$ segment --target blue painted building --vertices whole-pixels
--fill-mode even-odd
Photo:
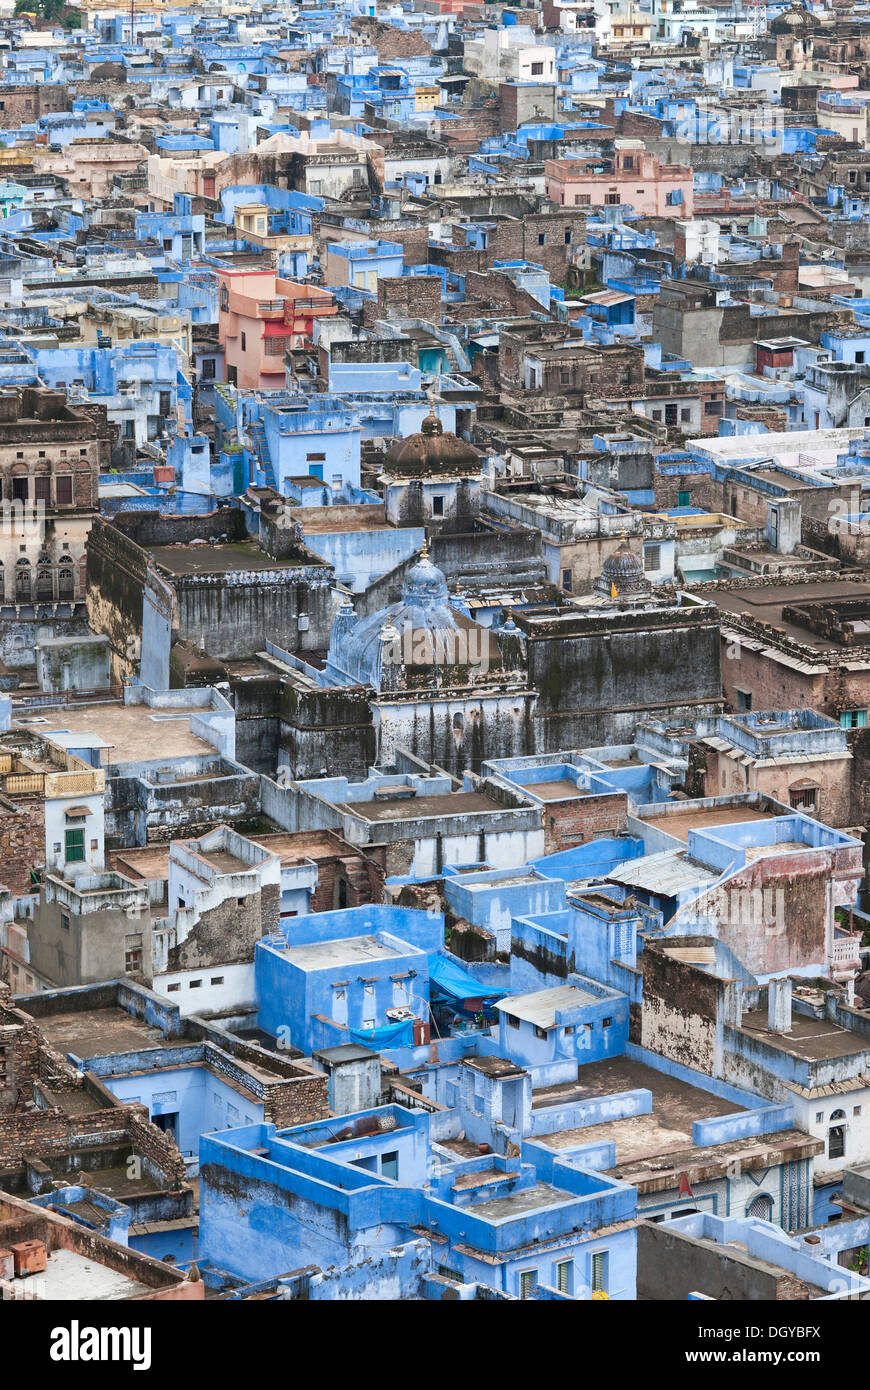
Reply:
[[[630,1187],[528,1146],[519,1159],[490,1155],[463,1160],[431,1140],[429,1113],[392,1105],[286,1131],[263,1125],[202,1138],[200,1256],[206,1265],[248,1278],[276,1276],[310,1263],[343,1270],[346,1285],[367,1297],[379,1296],[369,1277],[372,1262],[390,1251],[396,1263],[420,1230],[429,1231],[430,1267],[460,1286],[479,1282],[517,1297],[530,1298],[539,1284],[573,1298],[589,1297],[593,1289],[618,1299],[633,1298],[635,1273],[634,1192]]]

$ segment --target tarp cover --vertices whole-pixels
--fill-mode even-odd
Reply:
[[[440,955],[431,955],[429,959],[430,986],[456,1000],[492,998],[500,998],[512,992],[504,987],[494,989],[486,986],[454,962]]]
[[[349,1029],[349,1036],[355,1044],[371,1048],[376,1051],[388,1048],[407,1047],[413,1046],[413,1021],[411,1019],[388,1025],[357,1030]]]

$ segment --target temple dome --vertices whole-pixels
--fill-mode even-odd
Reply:
[[[644,597],[649,594],[649,584],[646,578],[641,560],[629,547],[627,541],[623,540],[617,550],[611,554],[605,562],[600,576],[593,586],[595,592],[607,598],[621,600]]]
[[[790,8],[771,21],[769,28],[770,33],[774,35],[786,33],[803,33],[817,30],[821,27],[818,19],[800,3],[800,0],[794,0]]]
[[[439,418],[432,411],[422,422],[420,431],[393,443],[386,452],[383,466],[385,472],[401,475],[409,473],[413,475],[431,473],[477,473],[480,467],[480,456],[478,451],[452,433],[445,431]]]
[[[406,572],[400,601],[359,621],[352,621],[343,609],[334,621],[326,667],[337,676],[380,689],[382,684],[385,639],[398,646],[400,663],[432,667],[450,663],[450,654],[457,645],[453,639],[459,628],[467,625],[467,620],[450,605],[447,580],[443,572],[433,564],[424,545],[422,555]]]

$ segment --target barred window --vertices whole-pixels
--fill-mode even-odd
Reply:
[[[283,356],[285,352],[292,342],[291,336],[283,337],[268,337],[265,341],[265,355],[274,356]]]

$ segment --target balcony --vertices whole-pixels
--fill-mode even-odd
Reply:
[[[861,964],[860,951],[862,938],[860,934],[836,933],[832,944],[831,959],[832,966],[842,969],[860,969]]]

